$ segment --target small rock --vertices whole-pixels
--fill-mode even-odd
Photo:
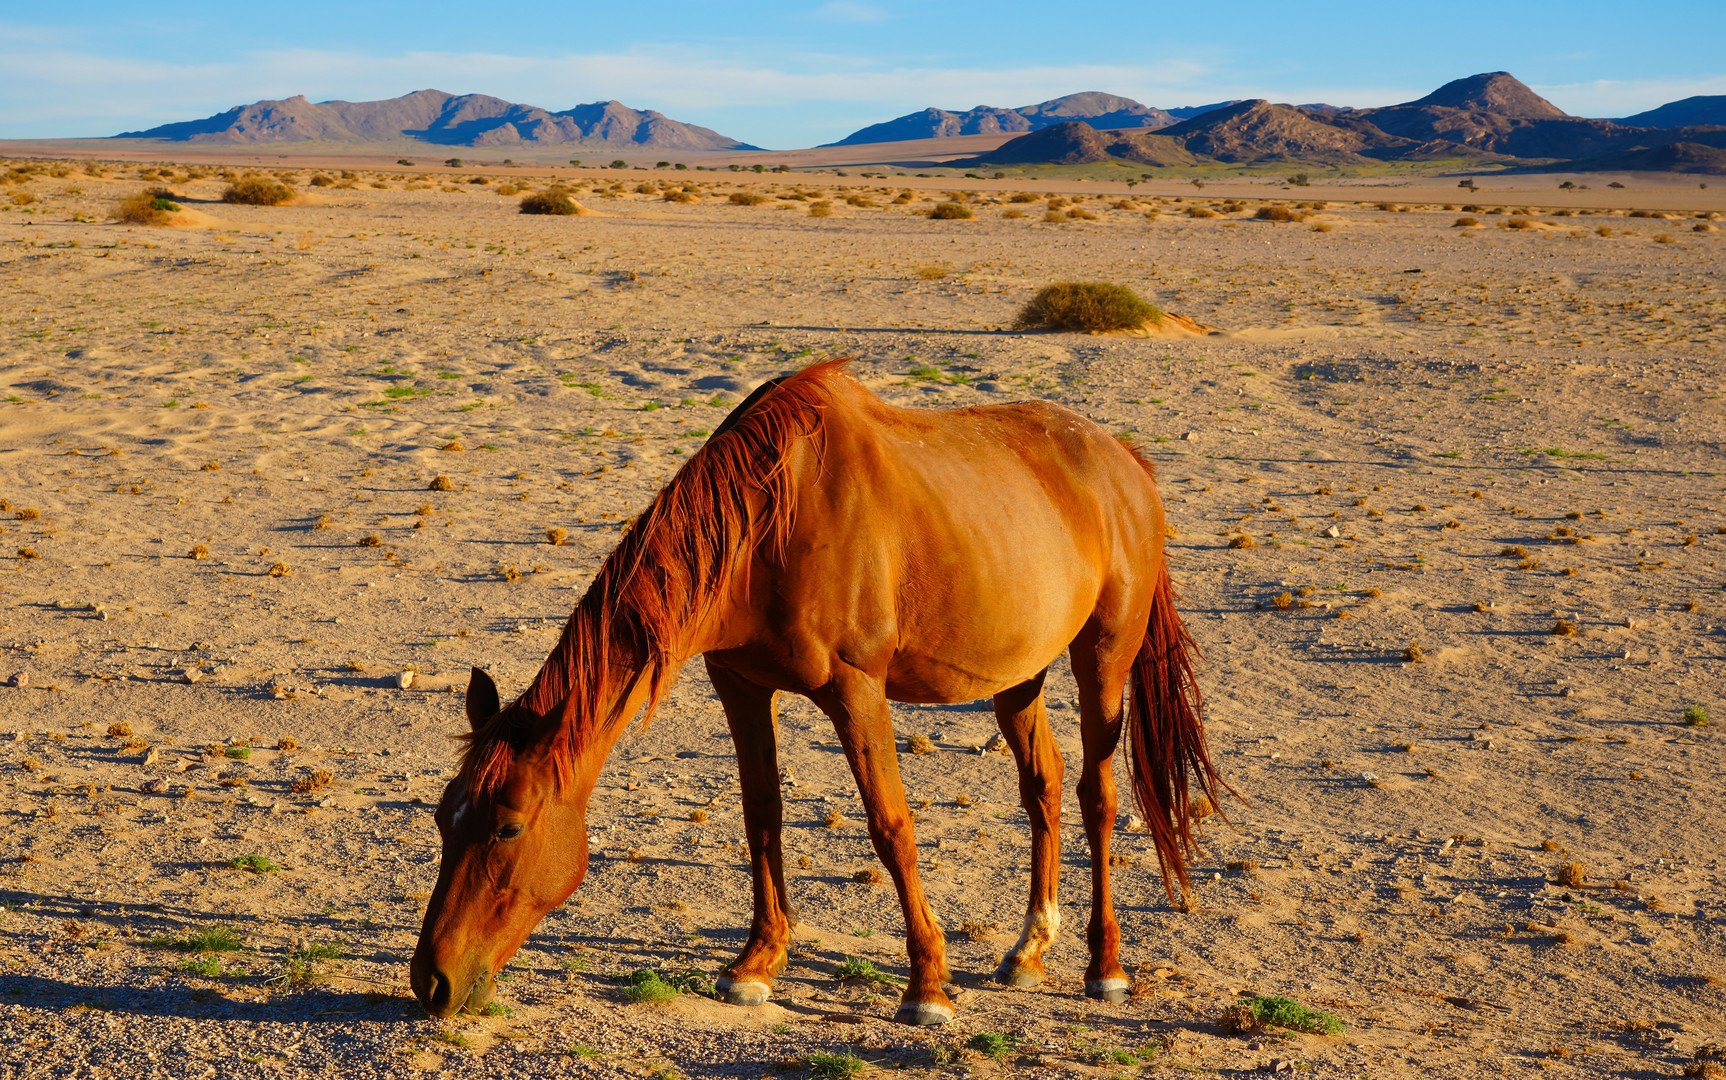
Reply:
[[[1198,437],[1197,433],[1193,431],[1187,431],[1180,436],[1183,441],[1197,441]]]
[[[317,803],[317,805],[322,808],[328,808],[336,805],[336,801],[334,797],[327,797]]]
[[[140,766],[147,767],[156,764],[160,758],[159,750],[152,748],[144,753],[140,760]]]
[[[29,678],[27,672],[20,671],[15,673],[8,678],[5,683],[6,686],[16,688],[26,688],[29,684]]]
[[[140,791],[145,794],[161,794],[167,790],[167,783],[162,777],[156,777],[144,782],[140,787]]]
[[[1369,771],[1364,771],[1359,774],[1359,779],[1364,782],[1371,783],[1379,781],[1377,775]]]
[[[1328,538],[1339,538],[1341,534],[1338,526],[1332,525],[1324,530],[1322,535]]]
[[[182,671],[179,677],[181,682],[189,685],[199,683],[203,678],[203,673],[196,668],[187,668]]]
[[[1129,814],[1126,820],[1125,829],[1130,832],[1144,831],[1146,825],[1145,820],[1140,816],[1133,814]]]
[[[407,689],[411,687],[415,678],[415,672],[408,670],[404,670],[396,676],[395,681],[398,688],[403,689]]]
[[[1006,752],[1008,749],[1008,743],[1003,734],[997,732],[983,747],[984,752]]]

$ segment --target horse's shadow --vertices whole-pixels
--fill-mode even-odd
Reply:
[[[0,1000],[29,1003],[33,1008],[86,1009],[125,1015],[281,1023],[346,1023],[358,1019],[379,1023],[402,1023],[425,1019],[425,1012],[413,1000],[393,993],[352,991],[319,985],[259,1000],[235,1000],[210,989],[183,985],[101,985],[20,973],[0,973]],[[249,979],[234,979],[235,986],[253,982]]]

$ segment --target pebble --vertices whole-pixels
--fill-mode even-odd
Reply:
[[[1370,783],[1375,782],[1379,779],[1376,774],[1369,771],[1364,771],[1358,775],[1360,780]]]
[[[1339,538],[1341,534],[1338,526],[1332,525],[1324,530],[1322,535],[1328,538]]]
[[[144,782],[140,787],[140,791],[145,794],[159,794],[165,792],[167,788],[167,782],[162,778],[156,777]]]
[[[415,673],[410,670],[404,670],[396,676],[395,681],[398,688],[403,689],[407,689],[411,687],[415,678]]]
[[[195,684],[201,681],[203,677],[202,672],[195,668],[186,668],[179,674],[180,681],[186,684]]]
[[[20,671],[15,673],[8,678],[5,683],[6,686],[16,688],[26,688],[29,684],[29,677],[27,672]]]
[[[158,750],[154,748],[150,748],[141,756],[140,765],[146,767],[156,764],[160,759],[160,755]]]
[[[981,749],[984,752],[1005,752],[1008,748],[1008,743],[1004,736],[1000,733],[996,733],[992,738],[985,743]]]
[[[1142,817],[1133,814],[1129,814],[1126,820],[1125,829],[1130,832],[1135,832],[1144,830],[1146,826],[1146,822]]]

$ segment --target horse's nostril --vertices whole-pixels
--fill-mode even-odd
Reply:
[[[440,972],[433,971],[430,975],[430,983],[426,997],[426,1003],[430,1012],[444,1014],[449,1010],[453,995],[453,982]]]

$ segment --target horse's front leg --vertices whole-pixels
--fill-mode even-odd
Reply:
[[[784,879],[782,855],[783,810],[778,770],[773,690],[748,681],[734,673],[708,663],[708,674],[725,711],[737,758],[752,877],[753,918],[749,937],[740,956],[725,968],[716,985],[722,999],[731,1005],[758,1006],[769,998],[774,979],[786,966],[791,929],[795,921]]]
[[[812,697],[833,721],[862,798],[875,851],[893,879],[904,914],[910,977],[895,1019],[913,1025],[938,1025],[953,1019],[954,1009],[944,986],[948,979],[943,933],[928,904],[920,882],[913,825],[901,781],[889,708],[881,680],[853,668],[840,666],[832,683]]]

